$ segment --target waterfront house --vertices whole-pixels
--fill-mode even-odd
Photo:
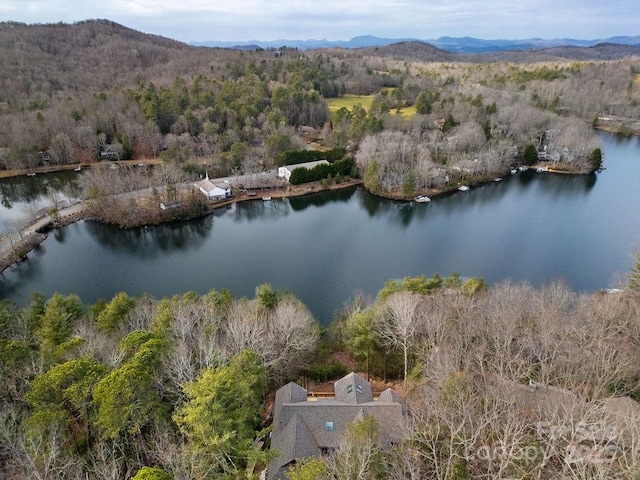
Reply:
[[[387,389],[374,401],[371,384],[366,380],[353,372],[334,383],[334,398],[310,398],[306,389],[292,382],[282,387],[276,392],[271,439],[271,448],[277,455],[268,465],[267,480],[282,479],[287,468],[295,463],[296,459],[314,456],[328,455],[337,448],[348,425],[369,415],[375,418],[379,427],[381,448],[386,449],[401,441],[406,415],[406,404],[394,390]]]
[[[216,201],[217,200],[223,200],[231,196],[231,187],[229,183],[221,182],[214,183],[208,176],[208,173],[206,173],[205,179],[195,183],[195,186],[210,200]]]

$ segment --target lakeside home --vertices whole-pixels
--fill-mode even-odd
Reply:
[[[209,200],[223,200],[229,198],[231,195],[231,188],[230,184],[226,183],[219,183],[221,182],[214,183],[208,176],[208,171],[204,179],[194,184]]]
[[[334,383],[334,398],[315,398],[304,388],[292,382],[282,387],[276,392],[271,439],[272,449],[276,454],[268,466],[267,480],[284,479],[287,468],[296,463],[296,459],[328,455],[338,448],[348,426],[369,416],[373,417],[380,428],[381,446],[385,450],[400,442],[406,421],[407,410],[404,401],[397,392],[391,389],[384,390],[374,401],[371,383],[353,372]]]

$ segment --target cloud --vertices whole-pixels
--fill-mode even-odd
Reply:
[[[511,0],[374,0],[312,0],[234,0],[228,1],[190,0],[0,0],[0,19],[42,23],[69,22],[94,18],[106,18],[140,30],[186,41],[306,38],[348,39],[357,35],[370,34],[395,38],[408,37],[428,39],[446,35],[488,38],[525,38],[532,37],[557,38],[571,36],[578,38],[602,38],[608,36],[637,34],[640,17],[637,0],[522,0],[515,2]]]

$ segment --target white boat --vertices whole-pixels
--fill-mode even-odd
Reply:
[[[521,167],[518,167],[518,170],[522,172],[527,170],[527,168],[523,166],[519,166]]]
[[[498,182],[502,180],[503,179],[499,177],[495,177],[497,178],[494,178],[494,182]]]
[[[31,173],[27,173],[27,176],[34,176],[37,174],[34,172],[29,172]]]
[[[264,201],[271,201],[272,197],[271,199],[271,196],[263,196],[262,199]]]
[[[431,201],[431,199],[427,196],[420,195],[416,197],[415,197],[414,201],[418,203],[426,203]]]
[[[74,171],[81,171],[81,166],[74,168]]]
[[[511,174],[513,175],[517,173],[518,171],[518,169],[514,168],[512,169],[511,170]]]
[[[463,186],[458,187],[458,190],[461,191],[469,191],[470,189],[470,187],[468,186],[463,185]]]

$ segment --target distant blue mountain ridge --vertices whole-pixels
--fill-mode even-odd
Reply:
[[[426,42],[443,50],[454,53],[484,53],[504,51],[529,50],[562,46],[571,46],[588,47],[603,43],[610,43],[626,45],[640,46],[640,35],[634,36],[618,36],[601,39],[583,40],[567,38],[551,39],[534,38],[517,40],[507,39],[501,39],[487,40],[470,37],[452,37],[446,36],[435,39],[397,38],[385,38],[366,35],[355,37],[347,41],[331,41],[324,39],[293,40],[283,39],[268,41],[250,40],[245,42],[235,41],[215,41],[191,42],[191,45],[198,46],[227,48],[249,50],[261,48],[266,49],[276,49],[284,47],[295,48],[303,50],[338,47],[345,48],[354,48],[384,46],[400,42],[415,41]]]

